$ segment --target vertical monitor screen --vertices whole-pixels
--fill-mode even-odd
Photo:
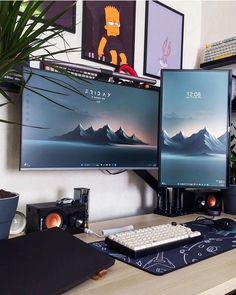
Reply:
[[[221,188],[226,187],[228,183],[229,143],[229,122],[231,87],[231,75],[230,71],[216,70],[211,71],[201,70],[163,70],[161,84],[161,113],[159,157],[160,164],[159,171],[159,180],[160,186],[180,187],[187,188],[191,187],[208,188]]]
[[[134,168],[149,169],[157,167],[158,155],[157,149],[158,131],[159,88],[146,89],[95,80],[69,76],[65,74],[36,69],[24,69],[24,78],[27,82],[22,95],[22,119],[21,142],[21,156],[20,169],[75,169],[88,168],[117,169],[121,168],[130,169]]]

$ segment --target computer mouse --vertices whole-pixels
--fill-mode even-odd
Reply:
[[[213,226],[219,230],[232,231],[236,231],[236,221],[232,219],[228,218],[223,218],[215,220],[214,219],[214,224]]]

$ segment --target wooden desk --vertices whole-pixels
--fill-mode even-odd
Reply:
[[[189,266],[183,268],[162,276],[158,276],[152,275],[124,263],[116,260],[115,265],[110,268],[107,274],[103,279],[96,281],[91,279],[65,293],[67,295],[129,295],[193,295],[197,294],[206,295],[222,295],[236,289],[236,250],[232,250]],[[185,222],[194,220],[198,215],[194,214],[173,218],[165,217],[152,214],[144,215],[107,221],[90,224],[90,228],[97,232],[103,229],[123,226],[133,224],[135,228],[140,228],[150,226],[157,224],[167,223],[171,221]],[[81,234],[77,237],[87,242],[92,242],[99,239],[93,235]],[[219,217],[224,217],[235,218],[235,216],[223,214]]]

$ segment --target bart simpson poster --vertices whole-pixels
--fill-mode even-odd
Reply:
[[[135,1],[84,1],[83,6],[82,50],[82,58],[91,60],[116,67],[118,67],[123,64],[128,64],[133,67],[134,61],[134,46],[135,24]]]

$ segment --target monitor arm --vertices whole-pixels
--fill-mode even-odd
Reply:
[[[184,191],[184,189],[180,188],[173,188],[172,193],[172,201],[170,198],[170,193],[169,188],[159,187],[158,182],[147,170],[133,170],[135,174],[139,176],[141,178],[155,191],[157,198],[157,205],[155,209],[154,208],[154,213],[156,214],[173,217],[176,216],[184,215],[185,214],[182,209],[181,200],[182,195]]]

